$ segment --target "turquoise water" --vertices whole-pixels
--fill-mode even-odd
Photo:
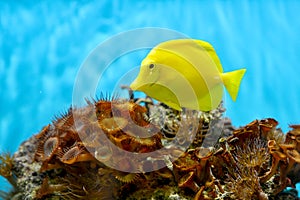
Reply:
[[[67,109],[72,101],[72,94],[74,81],[81,64],[91,50],[106,39],[118,33],[132,29],[146,27],[161,27],[175,30],[194,38],[206,40],[213,44],[221,60],[225,71],[228,71],[244,67],[248,70],[241,85],[239,97],[235,103],[226,97],[226,115],[232,119],[234,125],[238,126],[246,124],[257,118],[274,117],[280,122],[280,126],[284,131],[288,131],[288,124],[300,123],[300,107],[298,101],[300,97],[300,69],[298,65],[300,48],[300,23],[299,19],[300,1],[177,1],[129,1],[110,1],[92,1],[64,2],[36,1],[17,3],[6,1],[0,1],[0,151],[6,150],[15,151],[22,141],[38,131],[52,120],[54,116]],[[115,77],[122,76],[123,70],[116,70],[112,73],[107,73],[107,84],[102,87],[107,91],[111,91],[114,86]],[[135,61],[124,63],[128,67],[135,65]]]

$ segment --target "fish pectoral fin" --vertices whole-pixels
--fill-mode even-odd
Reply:
[[[224,85],[232,99],[234,101],[236,100],[238,93],[241,81],[243,77],[245,72],[246,72],[246,69],[239,69],[241,70],[236,70],[231,72],[223,73],[221,75],[223,82]]]

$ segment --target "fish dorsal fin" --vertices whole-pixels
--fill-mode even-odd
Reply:
[[[213,60],[216,65],[219,72],[222,73],[223,71],[223,70],[219,57],[217,55],[215,50],[211,44],[207,42],[200,40],[194,40],[194,41],[206,50]]]

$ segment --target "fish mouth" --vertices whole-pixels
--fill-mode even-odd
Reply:
[[[129,85],[131,86],[129,86],[131,90],[139,90],[142,86],[135,81],[134,81]]]
[[[158,81],[159,77],[158,76],[155,80],[150,82],[149,80],[149,82],[145,81],[145,82],[137,80],[137,79],[133,81],[130,85],[130,88],[133,90],[139,90],[145,87],[145,86],[152,87],[156,84],[158,83]]]

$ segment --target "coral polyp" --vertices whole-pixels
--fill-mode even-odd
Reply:
[[[215,110],[204,113],[189,110],[177,111],[160,103],[154,103],[150,98],[133,100],[115,99],[109,100],[87,101],[87,105],[81,108],[72,108],[62,115],[55,118],[52,123],[44,127],[40,132],[23,143],[14,155],[4,154],[0,155],[0,175],[4,177],[15,187],[11,193],[0,192],[0,196],[6,199],[18,198],[33,199],[172,199],[192,199],[196,200],[211,199],[281,199],[292,195],[296,199],[295,190],[283,191],[287,186],[294,187],[300,180],[300,125],[290,125],[291,129],[285,136],[278,127],[278,122],[271,118],[256,120],[243,127],[234,128],[228,118],[221,117],[224,110],[221,105]],[[160,151],[154,156],[147,156],[155,151]]]
[[[111,134],[116,133],[124,128],[127,124],[128,123],[126,119],[119,117],[112,117],[108,118],[105,118],[100,121],[99,122],[99,126],[105,131],[111,133]]]
[[[71,164],[75,163],[82,152],[82,148],[78,145],[76,143],[70,147],[63,149],[60,153],[59,151],[58,157],[61,162],[67,164]]]

